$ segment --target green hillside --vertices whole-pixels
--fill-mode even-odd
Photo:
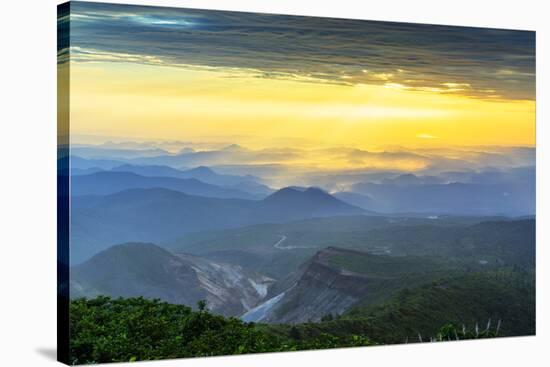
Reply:
[[[426,336],[435,334],[442,324],[466,325],[470,328],[477,324],[483,329],[490,319],[494,325],[501,319],[500,335],[530,335],[535,333],[535,281],[533,272],[508,269],[501,269],[497,271],[464,274],[460,276],[444,278],[417,288],[401,290],[398,294],[383,304],[363,307],[359,304],[345,314],[342,318],[366,318],[372,320],[372,336],[384,343],[398,343],[411,338],[415,338],[419,333]]]
[[[444,217],[440,219],[372,217],[366,216],[349,216],[311,219],[278,224],[263,224],[234,229],[193,233],[163,245],[171,250],[191,253],[211,258],[216,261],[237,264],[254,271],[261,271],[270,276],[278,279],[297,269],[299,265],[312,256],[316,251],[330,246],[362,250],[375,254],[384,254],[394,256],[438,256],[470,264],[473,268],[481,263],[490,267],[509,265],[518,265],[527,268],[534,265],[535,253],[535,219],[479,222],[480,218]],[[283,249],[274,247],[284,236]]]
[[[380,344],[388,344],[419,341],[419,334],[425,341],[440,334],[442,326],[452,325],[453,340],[455,330],[459,335],[464,327],[471,338],[475,336],[475,327],[477,323],[480,332],[485,330],[489,321],[491,336],[518,336],[535,334],[535,292],[534,273],[509,269],[503,269],[496,271],[464,274],[459,276],[446,277],[417,287],[404,289],[386,301],[373,305],[357,305],[342,316],[326,315],[322,322],[293,325],[272,324],[262,326],[282,338],[289,337],[293,333],[309,338],[325,333],[337,336],[352,334],[363,335]],[[469,337],[462,335],[461,339]]]

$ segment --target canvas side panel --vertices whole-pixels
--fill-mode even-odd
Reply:
[[[58,141],[57,152],[57,281],[57,357],[58,361],[69,364],[69,267],[70,194],[70,168],[69,155],[70,133],[70,71],[69,56],[70,34],[70,3],[58,4],[57,23],[57,137]]]

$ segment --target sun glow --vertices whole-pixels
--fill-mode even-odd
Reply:
[[[385,144],[416,146],[420,144],[457,145],[535,145],[535,103],[531,101],[496,100],[473,98],[461,95],[363,84],[353,86],[304,82],[298,76],[296,80],[261,78],[242,71],[220,68],[201,69],[197,68],[159,66],[134,62],[107,62],[100,59],[109,55],[101,55],[94,62],[71,62],[71,127],[76,134],[97,134],[135,137],[144,136],[175,139],[190,139],[223,137],[233,137],[235,143],[258,147],[266,146],[266,138],[300,138],[321,145],[339,145],[363,147]],[[446,88],[465,87],[449,84]]]

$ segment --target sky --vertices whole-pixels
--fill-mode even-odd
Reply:
[[[71,134],[104,136],[106,141],[115,137],[131,140],[159,139],[193,141],[227,141],[255,150],[280,148],[309,149],[344,147],[373,151],[433,149],[464,146],[535,147],[535,32],[307,17],[72,2],[70,18],[70,47],[58,51],[60,68],[70,64]],[[57,21],[66,25],[68,16]]]

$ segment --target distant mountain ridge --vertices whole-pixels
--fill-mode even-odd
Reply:
[[[195,178],[156,177],[148,176],[142,176],[136,173],[123,171],[119,172],[107,171],[103,171],[85,175],[73,176],[71,179],[71,195],[107,195],[126,190],[140,188],[144,189],[151,188],[164,188],[182,192],[193,195],[223,198],[241,198],[252,199],[255,197],[245,192],[230,188],[221,187],[205,183]]]
[[[141,165],[125,164],[114,168],[111,171],[131,172],[146,176],[161,176],[181,178],[195,178],[204,182],[219,185],[234,185],[243,182],[257,182],[261,179],[250,175],[244,176],[221,174],[219,174],[210,168],[205,166],[200,166],[189,169],[176,169],[168,166],[158,165]]]
[[[205,166],[201,166],[189,169],[178,169],[164,165],[139,165],[124,163],[117,161],[91,160],[85,159],[75,156],[71,156],[71,175],[76,176],[90,174],[103,171],[112,172],[128,172],[147,177],[164,177],[184,179],[196,179],[208,184],[225,187],[249,193],[259,198],[265,197],[275,191],[267,186],[261,183],[261,179],[257,177],[249,175],[239,175],[219,174],[210,168]]]
[[[453,182],[439,184],[435,183],[425,184],[411,176],[407,176],[391,183],[355,183],[348,192],[336,195],[349,203],[354,204],[369,210],[384,213],[434,213],[456,215],[499,215],[514,216],[531,215],[535,213],[535,183],[534,178],[525,182],[505,182],[501,184],[488,183],[488,184]],[[365,200],[365,195],[370,200]]]
[[[317,216],[321,217],[326,216],[364,214],[364,210],[344,202],[338,199],[321,189],[313,187],[303,189],[299,188],[287,187],[279,190],[267,197],[261,202],[264,209],[268,210],[272,213],[281,212],[290,212],[290,215],[294,211],[307,210],[311,216]]]
[[[73,218],[71,236],[71,258],[73,262],[79,262],[112,244],[135,241],[144,242],[154,242],[172,239],[190,232],[215,229],[231,228],[260,223],[275,223],[316,217],[364,214],[362,209],[346,204],[328,194],[317,189],[310,191],[302,192],[283,189],[263,200],[227,199],[190,195],[177,191],[159,188],[127,190],[104,196],[78,196],[73,198]]]
[[[133,148],[125,148],[93,147],[78,146],[70,148],[75,155],[93,159],[103,159],[107,158],[116,160],[121,159],[130,159],[142,157],[151,157],[171,154],[168,151],[157,148],[143,148],[139,149]]]

